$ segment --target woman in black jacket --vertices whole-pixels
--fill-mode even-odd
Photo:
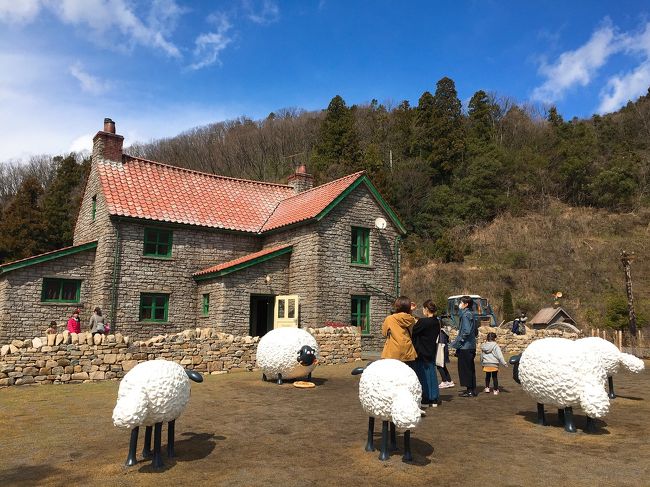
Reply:
[[[423,305],[423,313],[425,317],[418,320],[412,331],[412,340],[417,354],[416,367],[416,371],[421,384],[423,392],[422,397],[422,406],[427,405],[430,407],[437,407],[439,399],[439,391],[435,361],[438,337],[440,332],[440,322],[436,315],[437,307],[431,300],[426,300]]]

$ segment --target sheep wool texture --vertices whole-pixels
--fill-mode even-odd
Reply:
[[[608,376],[612,376],[618,373],[621,369],[625,369],[633,373],[639,373],[645,369],[645,364],[642,360],[630,354],[621,352],[614,344],[604,339],[597,337],[588,337],[578,340],[579,343],[601,357],[601,361]]]
[[[180,416],[190,397],[190,382],[185,370],[182,366],[174,362],[163,360],[153,360],[138,364],[125,375],[120,384],[117,402],[113,412],[113,423],[116,427],[132,429],[138,426],[150,426],[160,422],[169,422]]]
[[[307,376],[316,367],[316,363],[309,366],[302,366],[297,360],[300,349],[306,345],[314,348],[317,357],[319,353],[319,347],[314,337],[304,329],[296,328],[280,328],[269,331],[261,338],[258,344],[256,356],[257,365],[268,378],[277,378],[277,374],[281,374],[283,379],[293,379]]]
[[[361,375],[359,386],[359,400],[364,410],[369,416],[381,419],[383,421],[392,421],[398,429],[403,430],[411,429],[417,426],[421,419],[421,411],[419,405],[422,394],[422,388],[415,372],[408,366],[399,360],[391,359],[381,359],[370,364]]]
[[[595,354],[578,342],[562,338],[545,338],[533,342],[523,351],[519,364],[519,377],[523,390],[540,403],[554,405],[559,408],[572,407],[579,407],[591,418],[600,418],[608,414],[610,402],[605,386],[607,375],[599,355]]]

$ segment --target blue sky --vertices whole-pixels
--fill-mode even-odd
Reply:
[[[407,98],[414,106],[424,90],[434,91],[437,80],[446,75],[453,79],[464,104],[480,88],[522,103],[555,104],[566,119],[610,112],[646,93],[650,83],[650,5],[647,1],[443,2],[302,0],[298,1],[258,0],[206,1],[160,0],[0,0],[0,161],[88,148],[105,115],[114,119],[127,144],[172,135],[195,126],[244,115],[259,119],[282,107],[325,108],[332,97],[340,93],[349,105],[369,102],[372,98],[395,104]]]

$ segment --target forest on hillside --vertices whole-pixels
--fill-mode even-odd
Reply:
[[[409,233],[404,245],[410,264],[462,262],[472,251],[472,236],[502,215],[520,216],[542,211],[555,201],[570,207],[591,207],[621,214],[639,211],[650,206],[650,92],[611,114],[583,119],[564,120],[555,108],[519,104],[509,98],[478,90],[463,111],[453,80],[446,77],[439,80],[433,93],[425,90],[414,107],[407,100],[394,105],[373,100],[368,104],[348,106],[341,96],[334,96],[326,109],[315,112],[285,108],[256,121],[245,117],[195,128],[170,138],[135,144],[125,149],[128,154],[174,165],[227,176],[284,183],[297,165],[305,163],[319,185],[357,170],[364,170],[404,221]],[[0,166],[0,262],[6,262],[69,245],[89,162],[80,154],[35,157],[26,163],[4,162]]]

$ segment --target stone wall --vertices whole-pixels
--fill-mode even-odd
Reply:
[[[506,357],[520,353],[531,343],[535,340],[550,337],[556,337],[565,338],[573,340],[584,337],[583,335],[559,330],[533,330],[528,327],[525,335],[516,335],[507,329],[482,326],[479,329],[479,336],[477,340],[477,356],[479,355],[480,347],[486,340],[487,333],[492,332],[497,334],[497,343]],[[450,342],[457,337],[457,330],[452,330],[450,334]]]
[[[211,328],[198,328],[171,335],[159,335],[144,341],[133,342],[121,334],[92,336],[88,333],[74,334],[65,333],[23,340],[15,340],[0,347],[0,387],[29,384],[50,384],[73,383],[107,380],[118,380],[138,363],[159,358],[175,361],[188,368],[207,374],[218,374],[238,370],[254,370],[258,337],[230,335]],[[361,355],[360,336],[355,327],[333,328],[308,329],[314,335],[321,349],[319,360],[321,365],[343,363],[360,359]]]

